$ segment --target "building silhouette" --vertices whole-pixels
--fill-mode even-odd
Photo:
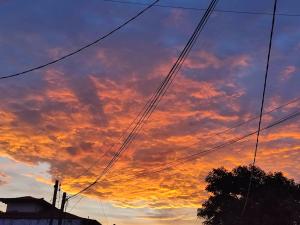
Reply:
[[[98,221],[80,217],[70,213],[63,212],[42,198],[36,198],[29,196],[24,197],[10,198],[0,198],[0,201],[7,205],[6,212],[0,212],[0,225],[48,225],[52,224],[53,225],[63,224],[64,225],[102,225]]]

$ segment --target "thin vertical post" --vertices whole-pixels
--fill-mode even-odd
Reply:
[[[63,192],[62,200],[61,204],[60,215],[58,222],[58,225],[62,225],[63,215],[64,217],[64,211],[66,200],[66,192]]]

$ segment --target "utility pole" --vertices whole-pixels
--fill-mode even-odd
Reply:
[[[64,211],[66,200],[66,192],[63,192],[62,200],[61,204],[60,215],[58,222],[58,225],[62,225],[62,221],[64,216]]]
[[[52,202],[52,206],[54,206],[55,208],[57,196],[58,188],[59,181],[57,180],[55,181],[54,190]]]
[[[54,210],[55,212],[55,208],[57,196],[59,182],[60,181],[56,180],[54,186],[54,191],[52,201],[52,205],[53,207],[51,213],[50,211],[50,215],[52,215],[49,222],[49,225],[53,225],[53,215],[51,214],[55,213]]]

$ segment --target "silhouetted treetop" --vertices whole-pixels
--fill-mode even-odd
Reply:
[[[206,178],[207,185],[206,190],[212,195],[202,204],[202,208],[198,208],[197,216],[202,217],[205,225],[294,225],[300,225],[300,185],[295,183],[294,180],[284,177],[281,172],[270,173],[266,173],[258,167],[254,168],[251,190],[245,214],[241,217],[242,210],[245,200],[251,174],[251,167],[243,166],[239,166],[230,171],[223,168],[213,169]]]

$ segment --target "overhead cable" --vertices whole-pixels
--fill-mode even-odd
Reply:
[[[151,99],[150,102],[129,134],[120,147],[115,153],[112,158],[108,163],[101,173],[95,180],[95,181],[91,183],[87,186],[75,194],[69,197],[70,198],[74,197],[84,192],[89,189],[93,186],[107,174],[117,161],[122,153],[125,151],[138,134],[142,128],[144,124],[149,118],[156,108],[161,99],[166,92],[170,84],[176,75],[181,66],[194,44],[198,37],[200,33],[203,29],[209,17],[217,4],[218,0],[212,0],[203,16],[202,17],[192,35],[190,38],[174,64],[168,74],[160,85],[155,93]]]
[[[266,91],[267,81],[269,70],[270,59],[272,47],[272,43],[274,30],[275,21],[277,5],[277,0],[274,0],[273,16],[272,19],[270,34],[269,40],[268,51],[266,66],[264,79],[263,90],[260,109],[260,114],[258,126],[258,130],[256,138],[256,142],[255,146],[253,159],[250,178],[246,197],[241,214],[242,218],[244,214],[246,209],[251,189],[252,182],[254,174],[256,160],[259,142],[260,133],[260,129],[262,121],[263,109],[264,109],[265,95]]]
[[[184,163],[198,159],[200,157],[224,148],[232,145],[254,135],[258,133],[258,130],[257,130],[246,134],[242,136],[229,139],[222,143],[208,149],[199,151],[195,153],[184,156],[164,165],[162,168],[152,170],[148,170],[142,171],[132,175],[131,177],[125,179],[128,180],[135,179],[141,177],[151,174],[157,173],[161,173],[161,172],[169,169],[174,168]],[[297,111],[283,117],[268,125],[260,129],[260,132],[272,128],[297,117],[300,116],[300,111]],[[120,181],[120,179],[116,179],[116,181]]]
[[[84,168],[84,171],[75,177],[73,180],[77,180],[78,178],[83,176],[89,173],[93,167],[94,167],[99,163],[103,156],[113,148],[121,140],[136,121],[142,112],[140,112],[125,130],[122,134],[118,141],[114,143],[99,157],[93,162],[91,164],[88,168]],[[205,139],[210,138],[221,135],[227,133],[232,130],[238,128],[255,120],[259,118],[259,114],[258,116],[254,116],[242,122],[240,122],[230,127],[223,130],[204,135]],[[291,105],[299,101],[300,101],[300,97],[298,97],[288,101],[283,104],[279,105],[268,111],[263,113],[263,115],[268,115],[277,110],[282,109]],[[184,147],[185,148],[189,148],[196,145],[198,143],[194,143],[194,144]],[[149,100],[148,102],[146,105],[149,105]]]
[[[155,0],[154,2],[139,12],[134,16],[124,22],[106,34],[100,37],[94,41],[87,44],[83,46],[78,49],[67,54],[56,59],[43,64],[32,68],[30,68],[20,72],[7,75],[3,76],[0,76],[0,80],[19,76],[24,75],[30,72],[32,72],[59,62],[68,58],[96,44],[110,36],[114,33],[122,29],[123,28],[128,24],[143,14],[148,10],[153,7],[156,3],[160,1],[161,0]]]
[[[214,12],[226,13],[239,14],[259,15],[264,15],[271,16],[273,15],[272,12],[260,11],[251,11],[233,10],[229,10],[215,9]],[[156,4],[155,7],[165,8],[169,8],[185,10],[198,11],[204,11],[207,9],[202,8],[192,7],[180,6],[168,4]],[[142,6],[149,5],[148,3],[139,2],[135,1],[115,0],[102,0],[106,2],[118,3],[126,5],[138,5]],[[280,13],[276,13],[277,16],[283,16],[296,17],[300,16],[300,14]]]

